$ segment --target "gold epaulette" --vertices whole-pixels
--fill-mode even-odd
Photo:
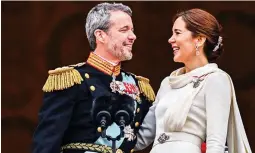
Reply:
[[[149,79],[141,76],[135,76],[136,79],[138,79],[138,83],[140,90],[140,92],[144,94],[148,99],[148,100],[153,101],[155,100],[155,95],[154,91],[149,82]]]
[[[81,84],[81,83],[83,80],[79,72],[73,67],[67,66],[63,66],[65,67],[57,68],[54,70],[48,70],[49,76],[42,90],[45,92],[51,92],[55,90],[63,90],[68,88],[74,85],[75,84]]]

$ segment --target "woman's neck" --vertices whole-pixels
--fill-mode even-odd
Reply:
[[[192,60],[185,63],[184,62],[185,66],[185,73],[187,73],[197,68],[202,67],[208,64],[209,63],[206,57],[205,56],[202,56],[195,58]]]

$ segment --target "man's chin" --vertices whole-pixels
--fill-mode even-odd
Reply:
[[[132,59],[132,55],[131,57],[124,57],[120,60],[123,61],[128,61]]]
[[[131,60],[133,55],[131,54],[133,53],[129,53],[129,54],[122,57],[121,61],[126,61]]]

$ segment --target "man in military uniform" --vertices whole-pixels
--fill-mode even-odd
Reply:
[[[128,73],[121,69],[121,61],[131,60],[132,56],[132,46],[136,38],[133,30],[133,26],[131,16],[132,12],[129,7],[119,3],[112,4],[108,3],[101,3],[94,7],[88,14],[86,22],[86,33],[92,50],[86,62],[59,68],[49,71],[49,76],[43,88],[44,94],[43,105],[39,113],[39,124],[35,132],[33,140],[33,153],[57,153],[61,152],[68,153],[89,153],[100,152],[109,153],[113,152],[111,139],[107,139],[105,135],[115,138],[123,133],[122,137],[116,141],[116,145],[117,153],[125,152],[126,153],[132,152],[136,142],[136,134],[142,121],[148,110],[154,100],[155,96],[147,78]],[[116,121],[110,121],[109,126],[100,126],[95,120],[92,114],[94,109],[99,105],[104,104],[104,102],[98,103],[94,102],[101,97],[110,95],[112,97],[116,96],[117,99],[122,99],[131,108],[130,123],[121,129],[119,125]],[[116,103],[108,103],[109,107],[110,115],[114,116],[114,114],[119,109],[118,105],[122,104],[121,100]]]

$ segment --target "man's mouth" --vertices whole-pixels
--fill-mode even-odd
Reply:
[[[124,46],[130,49],[132,49],[132,46],[134,45],[130,44],[125,44]]]

